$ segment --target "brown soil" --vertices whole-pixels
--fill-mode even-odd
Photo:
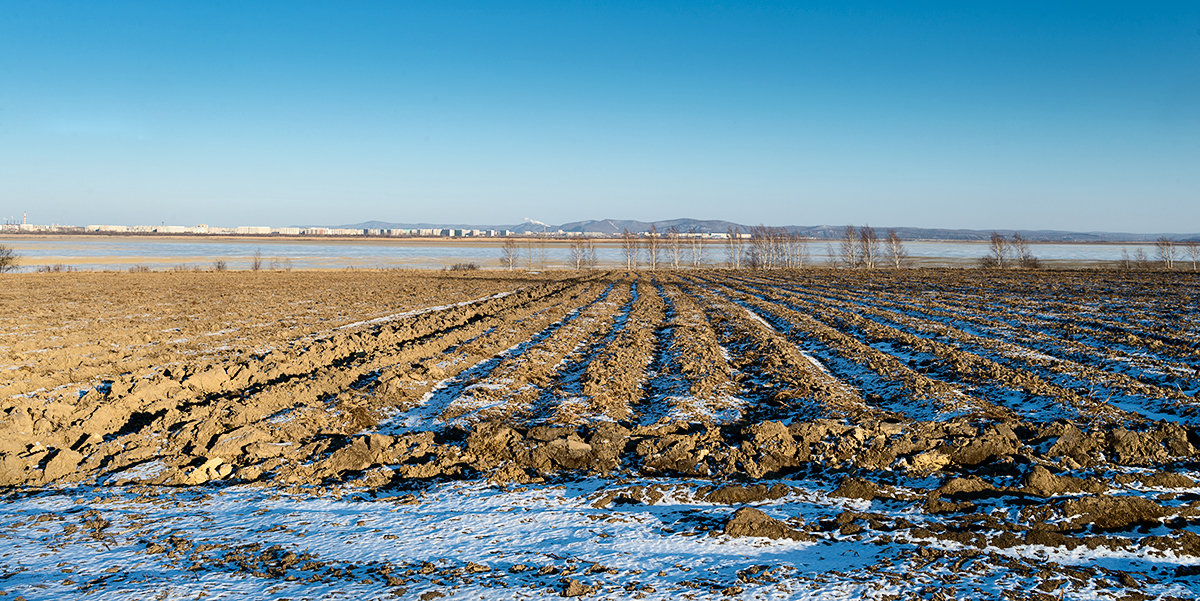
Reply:
[[[0,300],[0,484],[12,487],[75,483],[201,485],[220,481],[282,486],[353,482],[375,488],[451,477],[522,483],[585,476],[682,476],[712,481],[695,495],[732,509],[723,534],[812,541],[827,535],[952,541],[962,554],[1019,545],[1151,547],[1196,554],[1191,528],[1200,518],[1195,481],[1182,473],[1198,466],[1197,399],[1200,369],[1196,279],[1185,275],[1070,272],[1005,275],[926,270],[909,272],[677,273],[571,273],[555,274],[366,272],[50,274],[4,276]],[[930,519],[920,525],[862,512],[829,524],[796,524],[745,506],[789,495],[788,486],[762,479],[821,474],[830,497],[864,505],[898,504]],[[621,490],[600,500],[644,502],[648,491]],[[577,581],[564,581],[562,594],[587,594]],[[684,395],[664,396],[656,387],[665,382]],[[987,505],[1022,508],[1014,512],[983,512]]]

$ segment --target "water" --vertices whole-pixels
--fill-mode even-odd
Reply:
[[[30,271],[42,266],[60,264],[83,270],[124,270],[140,265],[154,270],[212,268],[215,261],[224,261],[229,269],[250,269],[256,253],[261,253],[263,268],[444,268],[456,263],[474,263],[484,268],[501,268],[502,247],[499,240],[409,239],[334,239],[164,238],[141,236],[0,236],[0,245],[9,246],[18,254],[21,271]],[[1043,261],[1093,263],[1120,261],[1124,249],[1132,258],[1140,248],[1146,257],[1154,257],[1154,244],[1053,244],[1031,244],[1032,252]],[[915,262],[926,265],[966,265],[988,253],[987,242],[909,242],[904,245]],[[570,266],[571,262],[570,246],[564,241],[534,242],[520,241],[520,267],[536,269]],[[624,258],[618,241],[596,242],[597,259],[601,266],[625,266]],[[702,246],[702,261],[708,264],[723,263],[727,257],[726,245],[720,241],[708,241]],[[811,262],[826,263],[835,244],[815,240],[808,247]],[[688,266],[691,262],[690,247],[684,246],[679,261]],[[671,264],[670,253],[664,252],[663,264]],[[1190,257],[1180,256],[1180,261],[1189,262]]]

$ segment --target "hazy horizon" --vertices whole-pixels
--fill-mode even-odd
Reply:
[[[0,30],[0,215],[39,223],[272,225],[366,221],[510,224],[527,217],[554,224],[612,216],[649,222],[688,215],[753,224],[865,224],[901,227],[1187,233],[1200,221],[1200,4],[1181,2],[975,5],[945,2],[912,7],[714,3],[567,5],[527,1],[503,6],[471,2],[380,5],[298,2],[177,4],[111,2],[26,4],[8,7]]]

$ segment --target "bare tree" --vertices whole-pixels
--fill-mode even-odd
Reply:
[[[4,273],[14,271],[17,269],[17,261],[18,257],[12,249],[4,245],[0,245],[0,273]]]
[[[795,267],[795,258],[793,254],[792,243],[795,235],[780,227],[775,234],[775,244],[777,256],[777,264],[780,269],[786,269]]]
[[[501,248],[501,266],[509,270],[514,270],[518,266],[520,254],[520,250],[517,240],[511,237],[506,237]]]
[[[761,224],[751,228],[750,235],[749,248],[745,254],[745,260],[748,267],[756,269],[778,269],[792,266],[797,257],[792,248],[792,236],[783,228],[769,227]]]
[[[1031,251],[1028,241],[1018,233],[1013,234],[1011,244],[1012,252],[1020,268],[1037,269],[1041,267],[1040,261]]]
[[[703,260],[703,243],[696,227],[692,227],[689,232],[690,254],[691,264],[693,268],[699,268]]]
[[[1169,270],[1173,269],[1175,257],[1175,242],[1164,236],[1158,238],[1155,243],[1156,249],[1156,256],[1162,264],[1165,269]]]
[[[657,269],[660,257],[661,247],[661,236],[655,225],[652,224],[644,239],[646,255],[646,262],[651,270]]]
[[[1140,247],[1135,250],[1133,261],[1134,268],[1140,270],[1149,270],[1149,260],[1143,249]]]
[[[1121,253],[1122,257],[1118,264],[1118,268],[1123,271],[1129,271],[1133,268],[1132,261],[1126,248],[1122,248]]]
[[[677,227],[672,227],[666,232],[668,248],[668,253],[671,259],[672,268],[677,270],[680,266],[680,260],[682,253],[683,242]]]
[[[843,230],[842,234],[839,240],[839,247],[841,261],[845,267],[850,268],[856,267],[860,262],[858,254],[858,235],[857,228],[851,225],[847,225]]]
[[[795,269],[804,267],[809,258],[808,247],[808,240],[800,235],[795,233],[786,233],[785,247],[786,267]]]
[[[742,242],[739,228],[735,227],[728,228],[726,244],[727,264],[729,268],[736,269],[740,269],[742,262]]]
[[[1183,243],[1189,254],[1192,264],[1194,272],[1198,270],[1198,264],[1200,264],[1200,241],[1190,240]]]
[[[255,252],[252,258],[250,267],[252,271],[260,271],[263,266],[263,259],[260,247]]]
[[[585,241],[582,236],[573,236],[570,242],[569,249],[571,262],[576,270],[583,269],[587,261],[587,246]]]
[[[894,229],[888,229],[885,241],[889,261],[893,267],[898,269],[903,267],[908,258],[908,253],[901,238],[897,234]]]
[[[585,263],[588,269],[594,269],[597,265],[598,260],[597,259],[596,249],[594,240],[590,237],[586,238],[585,259]]]
[[[786,243],[787,233],[784,228],[778,228],[770,227],[766,229],[768,264],[773,268],[777,269],[786,267],[785,259],[786,255]]]
[[[1005,237],[996,232],[992,232],[989,243],[989,254],[980,260],[981,267],[995,269],[1005,269],[1008,265],[1008,258],[1010,253],[1009,242]]]
[[[745,256],[746,266],[751,269],[766,269],[770,268],[769,245],[769,231],[766,226],[761,224],[757,226],[751,226],[750,231],[750,239],[748,249]]]
[[[867,225],[863,225],[859,230],[859,249],[858,253],[862,266],[869,269],[875,268],[879,261],[881,255],[878,237],[874,229]]]
[[[635,269],[637,265],[638,245],[638,241],[636,235],[631,232],[627,229],[624,229],[621,235],[621,246],[622,254],[625,260],[627,269]]]

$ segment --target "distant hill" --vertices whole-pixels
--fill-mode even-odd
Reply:
[[[614,236],[626,230],[635,233],[646,233],[652,226],[664,233],[672,228],[683,233],[723,233],[735,228],[742,232],[749,232],[752,225],[719,220],[680,219],[647,222],[634,220],[610,219],[578,221],[557,225],[528,221],[516,224],[416,223],[402,223],[373,220],[359,223],[323,227],[371,229],[461,229],[506,230],[521,233],[555,232],[560,230],[569,233],[595,233]],[[1151,242],[1162,236],[1177,240],[1200,240],[1200,234],[1145,234],[1121,232],[1080,232],[1057,230],[1014,230],[1008,229],[986,230],[902,227],[891,228],[904,240],[986,241],[994,231],[1006,236],[1018,233],[1030,241],[1041,242]],[[824,225],[810,226],[789,225],[781,227],[787,231],[816,239],[837,239],[845,225]],[[875,227],[882,235],[889,227]]]

